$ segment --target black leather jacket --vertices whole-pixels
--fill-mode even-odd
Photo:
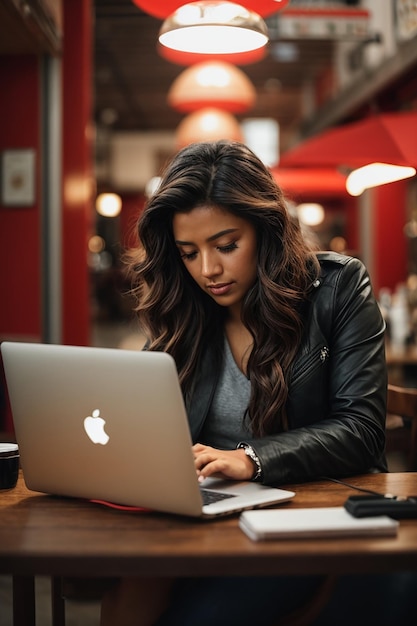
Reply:
[[[306,308],[304,337],[294,364],[289,385],[289,395],[286,406],[289,423],[289,431],[248,441],[260,459],[262,467],[262,483],[267,484],[280,484],[305,481],[324,476],[346,476],[373,471],[386,471],[384,451],[387,377],[384,341],[385,325],[378,305],[373,295],[368,272],[358,259],[331,253],[318,253],[322,273],[315,283],[310,303]],[[186,401],[193,441],[197,441],[208,412],[218,378],[218,369],[210,366],[211,355],[206,353],[200,370],[197,374],[193,395]]]

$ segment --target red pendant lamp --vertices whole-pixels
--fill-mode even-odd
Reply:
[[[206,107],[214,107],[234,113],[243,113],[254,105],[256,98],[256,90],[246,75],[234,65],[221,61],[206,61],[187,68],[175,79],[168,93],[168,104],[177,111],[187,113]]]
[[[239,52],[246,52],[265,47],[268,41],[268,30],[265,22],[257,13],[228,0],[197,0],[183,5],[172,14],[162,23],[158,37],[160,44],[173,50],[189,52],[200,54],[229,54]]]
[[[186,146],[192,143],[204,141],[215,141],[223,139],[228,139],[243,142],[243,133],[237,120],[231,113],[215,108],[206,107],[190,114],[183,119],[177,128],[176,135],[176,144],[178,149]]]
[[[180,7],[185,4],[185,0],[132,0],[136,5],[147,13],[163,20]],[[248,9],[252,10],[265,17],[281,10],[288,4],[290,0],[240,0],[238,3]]]
[[[222,60],[235,65],[239,65],[258,61],[264,58],[268,39],[268,29],[262,17],[257,13],[239,4],[225,0],[198,0],[185,4],[168,16],[161,26],[159,36],[158,52],[168,61],[187,66],[205,60]]]

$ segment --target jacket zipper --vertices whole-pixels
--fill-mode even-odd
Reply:
[[[291,380],[291,386],[298,383],[317,369],[325,364],[325,362],[329,359],[330,351],[328,346],[325,345],[320,347],[311,354],[309,356],[306,360],[304,360],[302,368],[296,372],[296,374]]]

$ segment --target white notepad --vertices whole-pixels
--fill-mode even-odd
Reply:
[[[338,536],[355,536],[364,535],[373,536],[377,535],[390,536],[397,535],[399,522],[387,516],[380,516],[360,518],[356,518],[347,512],[344,507],[328,507],[326,508],[280,509],[256,510],[243,512],[239,519],[239,526],[247,536],[253,540],[296,538],[306,538],[317,537],[330,538]]]

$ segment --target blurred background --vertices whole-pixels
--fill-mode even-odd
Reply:
[[[182,2],[169,0],[0,0],[0,153],[1,157],[0,252],[1,283],[0,338],[73,344],[137,347],[141,331],[136,327],[121,259],[123,252],[136,243],[135,222],[165,163],[178,149],[191,141],[223,137],[239,138],[249,144],[269,166],[284,191],[291,211],[320,247],[356,255],[366,263],[389,328],[390,353],[412,349],[410,360],[414,363],[417,291],[417,185],[415,175],[387,184],[372,184],[367,173],[365,187],[351,194],[346,189],[347,176],[357,168],[378,161],[417,168],[417,3],[412,0],[262,0],[241,2],[245,9],[256,10],[268,32],[268,44],[251,52],[233,54],[180,52],[158,44],[159,32]],[[404,360],[392,358],[391,379],[404,379]],[[205,67],[213,61],[225,63],[214,76]],[[0,430],[11,426],[3,407]],[[202,84],[197,74],[201,69],[207,70]]]

